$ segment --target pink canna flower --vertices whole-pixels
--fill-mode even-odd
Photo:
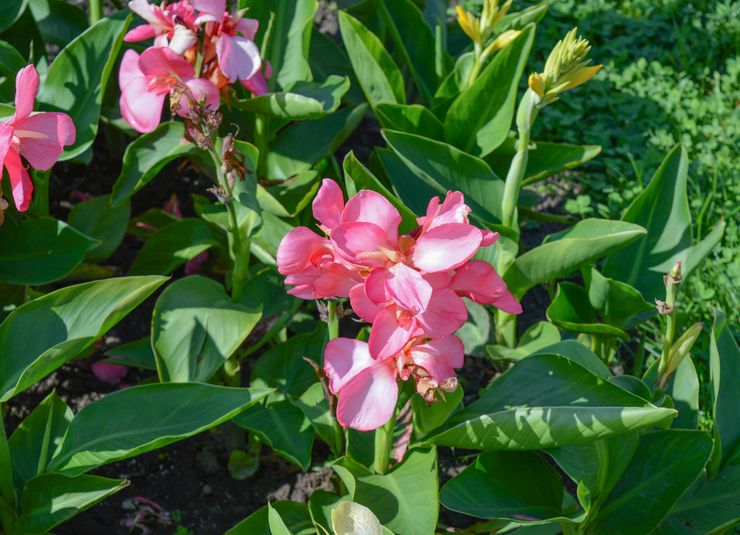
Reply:
[[[91,369],[96,378],[106,383],[113,385],[119,385],[126,376],[128,372],[128,368],[124,366],[103,361],[99,361],[92,364]],[[114,359],[117,357],[112,357],[110,358]]]
[[[33,65],[29,65],[19,71],[16,78],[15,114],[6,122],[0,122],[0,161],[7,171],[11,184],[14,201],[17,209],[22,212],[28,210],[33,190],[33,184],[21,158],[25,159],[35,170],[48,170],[56,163],[64,148],[74,143],[76,136],[75,126],[68,114],[47,112],[32,114],[34,102],[39,88],[39,77]]]
[[[131,0],[128,5],[130,9],[148,22],[129,31],[123,39],[127,42],[138,42],[154,38],[155,47],[168,47],[178,54],[182,54],[197,43],[197,31],[196,19],[197,15],[195,9],[187,0],[182,0],[162,6],[150,5],[147,0]]]
[[[185,85],[195,99],[202,102],[210,109],[217,109],[220,102],[220,94],[217,87],[204,78],[194,78],[194,69],[188,62],[169,49],[152,47],[139,56],[134,50],[128,50],[122,60],[119,76],[119,83],[121,91],[120,104],[122,116],[132,128],[142,133],[151,132],[159,125],[165,98],[177,87]],[[182,97],[178,113],[186,117],[189,107],[184,96]]]
[[[464,354],[462,341],[454,336],[428,340],[419,337],[409,342],[401,351],[387,359],[373,359],[367,343],[347,338],[338,338],[330,341],[325,349],[324,368],[328,378],[330,391],[338,397],[336,416],[341,425],[363,431],[370,431],[383,425],[392,417],[398,398],[398,380],[414,379],[417,392],[429,402],[434,401],[437,391],[450,392],[457,388],[457,379],[454,369],[463,366]]]

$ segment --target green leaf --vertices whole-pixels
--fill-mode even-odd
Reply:
[[[563,340],[538,349],[531,353],[530,356],[541,355],[559,355],[572,360],[592,373],[604,379],[613,379],[611,372],[604,361],[583,344],[575,340]]]
[[[735,463],[740,457],[740,417],[738,413],[738,407],[737,394],[740,390],[740,350],[731,330],[731,326],[721,310],[716,309],[710,342],[710,373],[713,392],[713,410],[716,433],[715,437],[722,466],[730,462]]]
[[[277,518],[270,523],[270,510],[274,519],[276,512],[281,521],[288,530],[295,535],[302,535],[316,533],[306,505],[290,501],[277,501],[259,509],[227,531],[224,535],[275,535],[279,532],[271,531],[271,526],[277,524]]]
[[[399,156],[389,148],[376,148],[374,152],[380,161],[384,175],[392,185],[398,196],[406,206],[415,213],[422,214],[426,213],[429,201],[432,197],[440,195],[439,191],[420,179],[410,170]]]
[[[382,103],[375,108],[375,113],[382,127],[389,130],[394,130],[427,137],[439,141],[443,141],[443,125],[431,111],[421,105],[413,104],[410,105],[406,104]]]
[[[335,75],[344,76],[350,79],[351,83],[349,89],[342,99],[350,105],[356,106],[365,102],[365,98],[360,88],[348,57],[343,47],[330,36],[318,31],[311,34],[310,63],[315,78],[322,79]]]
[[[302,172],[275,185],[266,190],[273,198],[279,202],[285,217],[295,217],[311,203],[320,186],[320,180],[317,180],[317,175],[316,171],[311,170]]]
[[[41,110],[63,112],[71,116],[76,128],[76,143],[71,147],[66,149],[61,158],[65,160],[79,156],[91,147],[97,134],[102,101],[112,69],[117,61],[124,35],[132,17],[125,11],[121,11],[108,18],[103,18],[70,43],[63,48],[50,67],[37,98]]]
[[[134,261],[129,273],[133,275],[150,274],[168,274],[206,250],[219,245],[220,241],[219,236],[210,225],[201,219],[193,218],[184,218],[163,228],[151,236],[142,248]]]
[[[329,445],[333,452],[338,455],[342,454],[341,449],[340,430],[332,414],[321,383],[315,382],[297,399],[290,399],[291,403],[300,410],[301,410],[313,427],[316,434]]]
[[[0,241],[3,245],[0,255],[0,280],[14,284],[25,285],[36,285],[45,284],[62,279],[71,273],[84,259],[87,253],[96,247],[97,243],[64,222],[52,218],[46,217],[37,219],[26,219],[17,224],[8,217],[0,229]]]
[[[162,123],[152,132],[143,135],[134,140],[126,149],[123,158],[123,163],[121,172],[113,186],[111,204],[116,206],[124,202],[151,181],[162,169],[169,162],[182,156],[198,154],[199,149],[184,138],[184,123],[171,121]]]
[[[120,345],[105,352],[110,358],[105,360],[111,363],[148,370],[156,371],[156,363],[149,336],[135,341]]]
[[[684,266],[683,274],[684,280],[718,241],[725,225],[721,223],[702,243],[692,248],[691,219],[687,195],[688,155],[682,145],[677,145],[669,153],[644,190],[629,206],[622,219],[626,222],[639,224],[647,230],[647,235],[608,257],[603,269],[605,275],[625,282],[637,288],[649,302],[664,296],[662,277],[669,272],[675,261],[681,261]]]
[[[553,281],[576,270],[585,265],[633,242],[646,234],[645,229],[635,224],[625,222],[594,219],[584,219],[565,232],[556,235],[556,239],[547,242],[519,256],[503,276],[510,290],[517,297],[521,297],[533,286],[548,281]]]
[[[445,196],[448,191],[459,190],[463,192],[467,203],[473,210],[471,215],[488,223],[499,223],[501,219],[500,209],[504,186],[503,181],[493,173],[485,162],[450,145],[419,136],[395,131],[383,130],[382,133],[388,144],[418,180],[422,181],[439,195]],[[391,176],[391,180],[396,184],[403,177]]]
[[[61,0],[30,0],[29,7],[31,12],[45,41],[59,46],[64,47],[87,29],[88,23],[84,12],[81,8]]]
[[[282,131],[272,145],[267,156],[267,173],[269,178],[276,179],[286,179],[303,171],[307,171],[318,161],[333,154],[335,150],[339,147],[356,128],[364,115],[365,105],[352,108],[346,108],[316,120],[302,122],[288,127]]]
[[[534,25],[530,25],[511,43],[496,54],[494,58],[484,69],[476,81],[456,98],[450,107],[445,117],[445,135],[447,141],[462,150],[482,156],[487,155],[503,143],[510,130],[515,108],[517,89],[533,43],[535,31]]]
[[[0,40],[0,74],[3,78],[0,78],[0,100],[5,101],[13,101],[15,94],[15,87],[16,73],[26,66],[27,63],[25,59],[10,43]],[[7,115],[13,114],[15,110],[10,105],[8,110],[2,110],[2,115],[6,115],[6,111],[8,111]]]
[[[4,355],[0,362],[0,402],[4,402],[41,379],[86,349],[156,290],[167,279],[153,276],[149,277],[122,277],[91,282],[67,287],[42,296],[13,310],[0,325],[0,354]]]
[[[558,327],[565,330],[588,333],[608,337],[618,337],[626,340],[629,338],[626,332],[616,326],[608,324],[601,320],[596,311],[591,305],[588,298],[588,293],[582,287],[570,282],[558,283],[556,295],[547,309],[547,318]]]
[[[28,482],[23,495],[21,505],[21,516],[15,529],[17,533],[30,534],[41,534],[46,533],[56,526],[72,518],[78,514],[120,490],[128,485],[127,481],[88,475],[73,478],[58,474],[43,474]]]
[[[410,231],[418,225],[416,221],[416,215],[390,191],[357,159],[351,150],[345,157],[343,164],[343,168],[346,182],[351,181],[356,191],[363,189],[373,190],[382,195],[398,210],[402,217],[402,226]]]
[[[237,101],[238,108],[250,113],[257,113],[273,117],[292,120],[299,120],[314,119],[335,111],[339,106],[342,96],[348,91],[350,82],[348,78],[331,75],[323,83],[303,82],[297,82],[289,92],[268,93],[245,100]]]
[[[640,319],[644,318],[647,312],[653,313],[656,307],[644,299],[638,290],[624,283],[607,278],[600,274],[594,266],[586,277],[589,304],[595,309],[607,324],[625,329],[633,327]]]
[[[43,473],[54,452],[61,443],[74,414],[53,390],[21,423],[10,438],[9,443],[13,472],[18,490],[22,489],[26,482]]]
[[[677,500],[696,479],[706,463],[712,450],[712,441],[707,433],[685,430],[669,430],[651,433],[642,436],[635,455],[599,512],[592,528],[595,533],[606,535],[628,533],[648,533],[657,526]]]
[[[465,354],[475,356],[483,356],[485,347],[492,339],[492,326],[491,315],[486,307],[467,299],[464,302],[468,315],[468,320],[455,334],[463,341]]]
[[[313,522],[319,529],[318,533],[322,534],[324,533],[321,529],[326,530],[326,533],[332,533],[333,524],[331,514],[334,509],[343,501],[350,501],[348,496],[341,497],[323,490],[316,490],[310,495],[308,503],[309,511]]]
[[[672,425],[673,428],[686,429],[697,429],[699,422],[699,395],[700,385],[696,369],[690,356],[686,356],[678,367],[669,384],[667,390],[673,400],[675,408],[678,412],[678,416]]]
[[[275,258],[279,244],[284,236],[293,228],[293,226],[272,214],[264,210],[261,215],[263,220],[262,224],[250,242],[250,251],[264,264],[276,266]]]
[[[560,341],[561,337],[558,329],[550,323],[545,321],[540,321],[529,327],[518,340],[518,344],[516,348],[512,348],[502,345],[490,345],[486,346],[487,353],[493,360],[507,360],[518,361],[540,349],[545,348]]]
[[[437,457],[435,448],[411,450],[403,462],[385,475],[371,474],[355,463],[340,460],[332,466],[345,484],[353,501],[367,507],[376,515],[380,522],[395,533],[402,533],[406,535],[426,535],[435,531],[439,509],[437,474]]]
[[[261,318],[261,310],[247,309],[243,304],[231,302],[220,282],[202,276],[194,275],[177,280],[168,286],[158,298],[152,317],[152,347],[155,355],[160,380],[164,382],[207,382],[240,346]]]
[[[560,143],[541,142],[537,141],[528,152],[527,166],[523,180],[523,185],[529,185],[567,170],[576,168],[598,156],[602,149],[597,145],[575,145]],[[502,176],[506,174],[516,151],[513,137],[510,143],[506,143],[487,156],[486,160],[495,172]]]
[[[205,384],[189,383],[166,383],[135,386],[108,395],[82,409],[72,420],[61,447],[55,454],[49,468],[70,475],[81,474],[100,466],[142,454],[194,435],[232,419],[235,415],[266,396],[270,390],[258,388],[230,388]]]
[[[497,449],[520,450],[537,449],[590,442],[594,440],[671,420],[675,415],[675,410],[656,407],[595,375],[568,358],[557,355],[539,355],[525,358],[493,383],[478,400],[453,416],[445,426],[427,439],[437,444],[470,449]]]
[[[490,519],[506,519],[516,521],[541,521],[563,517],[562,507],[563,497],[563,482],[557,471],[543,458],[534,452],[520,452],[492,451],[480,455],[474,463],[443,486],[441,493],[441,502],[447,509],[479,518]]]
[[[111,195],[104,195],[81,202],[75,205],[70,212],[68,220],[70,225],[86,235],[99,241],[99,245],[87,253],[86,260],[92,262],[101,262],[109,258],[116,250],[122,241],[125,234],[130,215],[130,202],[125,202],[115,207],[111,207],[110,203]]]
[[[0,9],[0,32],[3,32],[11,26],[22,15],[25,10],[29,0],[8,0],[4,3],[2,11]]]
[[[431,103],[438,84],[437,68],[435,55],[431,53],[435,48],[435,38],[430,28],[426,23],[419,8],[411,0],[383,0],[380,6],[380,11],[388,23],[388,27],[395,46],[396,52],[401,55],[417,86],[424,102]],[[445,51],[443,63],[452,63]]]
[[[318,8],[318,0],[278,0],[270,3],[269,9],[275,12],[274,26],[268,51],[268,57],[271,63],[276,81],[281,88],[289,88],[294,82],[311,80],[312,76],[309,61],[309,50],[314,16]],[[266,23],[263,27],[268,28]]]
[[[413,396],[412,401],[414,428],[415,435],[418,437],[424,437],[445,423],[445,422],[456,409],[461,406],[464,394],[462,386],[458,386],[456,390],[450,393],[446,393],[443,399],[439,397],[434,403],[429,404],[420,396]]]
[[[738,490],[740,486],[740,465],[728,465],[712,480],[702,475],[681,497],[658,527],[653,533],[657,535],[718,535],[722,533],[732,533],[726,530],[740,524],[740,500],[738,500]]]
[[[356,19],[345,12],[339,11],[339,26],[344,44],[360,86],[370,106],[374,108],[379,104],[384,102],[404,104],[406,100],[403,75],[379,39]]]
[[[254,433],[276,452],[284,458],[300,467],[304,472],[311,466],[311,455],[314,438],[314,434],[311,424],[302,411],[287,400],[283,400],[265,405],[256,405],[248,409],[234,418],[234,422],[240,426]]]

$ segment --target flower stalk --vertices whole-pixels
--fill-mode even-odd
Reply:
[[[375,430],[375,437],[374,460],[373,466],[374,470],[377,474],[383,475],[387,473],[391,451],[393,444],[393,433],[397,416],[394,411],[393,417],[382,426]]]
[[[659,367],[659,377],[664,377],[669,367],[670,353],[674,341],[676,330],[676,322],[675,313],[676,299],[678,286],[681,282],[681,262],[677,261],[668,275],[664,277],[664,281],[666,289],[666,301],[657,301],[657,305],[658,313],[666,317],[666,328],[663,349],[661,356]]]

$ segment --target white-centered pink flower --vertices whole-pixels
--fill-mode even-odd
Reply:
[[[130,9],[144,19],[148,23],[136,27],[128,32],[124,38],[125,42],[136,42],[153,39],[156,47],[170,47],[176,54],[182,54],[197,43],[197,26],[196,22],[197,14],[195,9],[188,0],[183,0],[166,4],[162,7],[149,4],[148,0],[131,0],[128,5]]]
[[[184,59],[168,48],[160,48],[152,47],[140,55],[129,49],[123,57],[119,74],[119,84],[121,92],[120,105],[122,116],[132,128],[142,133],[152,132],[160,123],[165,98],[179,85],[186,86],[196,100],[202,102],[210,109],[217,109],[220,102],[220,94],[217,87],[206,79],[194,77],[195,73],[193,67]],[[189,108],[183,96],[178,112],[185,117]]]
[[[39,77],[33,65],[29,65],[17,72],[16,81],[15,112],[9,120],[0,123],[0,162],[7,171],[11,184],[14,201],[18,211],[26,211],[30,203],[34,186],[22,159],[24,159],[35,169],[44,171],[50,169],[59,158],[64,148],[73,144],[77,133],[72,119],[65,113],[48,112],[33,114],[33,105],[39,89]]]

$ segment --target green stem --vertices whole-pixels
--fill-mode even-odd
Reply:
[[[30,211],[35,215],[39,217],[45,217],[50,214],[49,189],[51,174],[51,170],[46,171],[33,171],[33,177],[34,191]]]
[[[327,301],[327,320],[329,340],[333,340],[339,336],[339,325],[337,313],[337,301]]]
[[[665,277],[666,289],[666,297],[665,304],[666,310],[664,314],[666,317],[666,328],[662,353],[659,365],[658,373],[660,384],[663,385],[667,379],[666,373],[669,368],[669,362],[676,332],[676,321],[675,312],[677,288],[681,280],[681,266],[680,262],[676,262],[670,273]]]
[[[4,406],[0,406],[0,498],[12,509],[16,504],[16,496],[13,479],[10,451],[4,421]]]
[[[384,425],[375,431],[375,437],[374,460],[373,467],[375,472],[382,475],[387,473],[391,449],[393,444],[393,432],[396,420],[396,415],[394,412],[394,416]]]
[[[255,116],[255,129],[254,133],[255,137],[255,145],[259,152],[258,156],[257,177],[258,179],[266,177],[267,156],[269,151],[268,146],[269,118],[263,115],[257,114]]]
[[[466,89],[472,85],[477,79],[480,73],[482,66],[481,48],[478,44],[474,44],[474,62],[465,80],[464,85],[462,89]]]
[[[89,6],[89,22],[91,26],[93,25],[101,19],[103,14],[102,6],[103,0],[89,0],[88,4]]]
[[[496,339],[498,343],[507,347],[516,347],[516,315],[509,314],[497,309],[496,314]]]

